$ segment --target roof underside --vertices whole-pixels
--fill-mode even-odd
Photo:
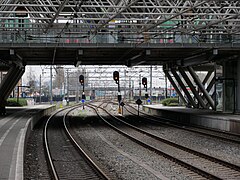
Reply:
[[[1,43],[0,60],[5,63],[10,60],[15,60],[20,61],[24,64],[74,64],[78,63],[91,65],[98,64],[124,64],[130,66],[136,64],[163,64],[167,62],[176,62],[206,53],[208,59],[212,60],[212,53],[208,53],[217,47],[235,43],[239,43],[240,38],[239,26],[240,28],[240,2],[231,0],[227,1],[219,0],[166,0],[162,1],[158,0],[53,0],[40,0],[36,1],[28,0],[0,0],[0,41]],[[239,49],[232,49],[220,48],[217,58],[229,58],[238,54]],[[208,43],[212,45],[200,48],[185,47],[185,43],[192,44]],[[182,48],[171,46],[164,47],[160,44],[174,44],[177,43],[182,44]],[[14,49],[14,54],[10,54],[10,49]],[[32,43],[39,44],[33,47]],[[154,49],[150,44],[155,44]],[[20,43],[24,44],[21,49]],[[155,46],[159,43],[159,47]]]

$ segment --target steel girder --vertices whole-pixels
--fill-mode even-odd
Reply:
[[[25,68],[19,67],[15,65],[12,65],[9,70],[7,74],[4,78],[0,85],[0,99],[2,100],[6,100],[11,93],[14,88],[18,82],[21,78],[25,71]]]
[[[187,68],[189,72],[193,78],[199,88],[203,94],[203,95],[206,99],[208,103],[209,103],[213,110],[214,108],[215,110],[215,103],[211,96],[210,96],[208,92],[203,85],[201,81],[197,75],[194,71],[192,67],[188,66]]]
[[[195,108],[199,107],[198,106],[190,94],[186,88],[186,87],[182,80],[179,76],[177,72],[176,73],[176,68],[171,68],[171,71],[174,77],[183,91],[186,96],[189,103]]]
[[[168,71],[169,70],[164,69],[164,72],[170,82],[174,88],[181,99],[184,104],[187,104],[187,102],[184,97],[183,95],[176,84],[171,76]]]
[[[147,35],[149,39],[158,37],[162,35],[176,36],[181,35],[186,35],[194,37],[199,41],[204,41],[205,38],[228,39],[233,35],[240,35],[240,22],[239,18],[240,12],[240,2],[237,0],[203,0],[166,0],[162,1],[156,0],[82,0],[78,1],[74,0],[38,0],[34,1],[24,0],[0,0],[0,32],[4,30],[19,31],[31,31],[32,35],[49,33],[48,34],[74,33],[77,34],[87,33],[94,34],[105,33],[112,34],[116,33],[127,34],[140,34]],[[27,17],[20,17],[25,15]]]
[[[206,109],[207,106],[206,105],[204,101],[197,91],[193,84],[186,73],[185,74],[185,70],[181,67],[178,67],[178,69],[183,78],[189,87],[196,98],[201,106],[202,107]]]

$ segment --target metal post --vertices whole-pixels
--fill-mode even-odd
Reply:
[[[150,67],[150,100],[151,98],[150,104],[152,104],[152,64]]]
[[[129,75],[129,92],[128,90],[129,94],[129,102],[131,99],[131,80]]]
[[[39,104],[41,104],[41,73],[40,76],[40,91]]]
[[[67,105],[69,105],[69,72],[67,68]]]
[[[134,101],[134,94],[135,96],[134,87],[134,81],[132,79],[132,91],[131,89],[132,93],[132,97]]]
[[[138,117],[139,115],[139,106],[141,105],[138,105]]]
[[[139,98],[141,101],[141,74],[139,74]]]
[[[165,73],[165,98],[167,99],[168,90],[167,89],[167,77]]]
[[[120,87],[120,83],[118,81],[118,105],[119,103],[118,111],[119,115],[121,113],[121,109],[120,105],[121,101],[121,96]]]
[[[19,103],[19,86],[17,86],[17,103]]]
[[[217,76],[217,66],[215,61],[214,66],[214,77],[213,78],[215,83],[214,84],[214,103],[215,107],[214,105],[214,110],[217,111],[217,88],[216,90],[217,86],[216,80]],[[208,93],[210,91],[209,89]],[[203,85],[205,85],[204,83]]]
[[[76,86],[76,103],[79,103],[79,85],[78,82],[79,84],[78,79],[77,77]]]
[[[51,101],[53,101],[52,88],[52,64],[50,67],[50,104],[54,103]]]
[[[125,78],[124,85],[124,99],[126,99],[126,68],[124,71],[124,80]]]
[[[84,104],[85,102],[84,100],[83,102],[83,111],[85,108]],[[85,94],[83,90],[82,96]]]
[[[118,91],[120,95],[120,84],[118,82]]]

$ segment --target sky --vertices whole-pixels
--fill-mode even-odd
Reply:
[[[110,80],[111,84],[114,84],[114,80],[113,82],[111,82],[113,70],[114,72],[115,70],[120,72],[120,77],[121,75],[124,80],[124,72],[125,66],[108,66],[104,65],[106,66],[82,66],[78,68],[82,69],[80,68],[86,68],[87,72],[89,72],[91,76],[92,77],[96,77],[96,81],[100,81],[106,79]],[[50,66],[26,66],[25,72],[22,79],[23,85],[28,85],[28,82],[30,78],[35,76],[37,83],[39,83],[40,79],[40,74],[42,74],[42,82],[49,82],[50,80]],[[132,72],[130,73],[126,72],[127,76],[129,75],[132,76],[132,81],[134,81],[134,85],[135,87],[139,86],[139,73],[141,73],[141,78],[143,77],[147,77],[149,83],[150,77],[150,70],[149,66],[134,66],[136,67],[126,69],[126,71]],[[153,66],[152,71],[153,69],[153,86],[151,87],[165,87],[165,81],[161,66]],[[76,67],[72,66],[68,65],[70,66],[64,66],[64,68],[74,69],[78,69]],[[53,77],[55,73],[55,72],[54,68],[53,71]]]

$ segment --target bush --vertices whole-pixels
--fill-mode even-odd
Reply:
[[[19,100],[17,103],[17,98],[10,98],[8,99],[7,100],[7,106],[26,106],[27,104],[27,100],[25,99],[19,98]]]
[[[178,99],[176,98],[168,98],[163,100],[161,102],[159,102],[165,106],[175,106],[176,103],[178,106]]]

